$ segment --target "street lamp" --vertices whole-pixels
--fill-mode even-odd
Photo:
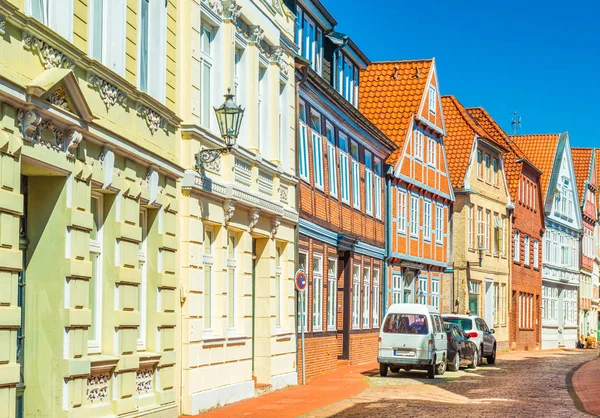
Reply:
[[[195,168],[199,171],[203,165],[214,161],[222,154],[229,154],[235,144],[238,137],[244,110],[233,101],[233,96],[229,87],[228,93],[224,95],[226,100],[219,108],[214,108],[221,136],[225,143],[225,147],[221,148],[200,150],[195,156],[196,161]]]

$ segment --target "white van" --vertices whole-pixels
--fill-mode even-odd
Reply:
[[[379,342],[378,361],[380,365],[380,376],[385,377],[388,372],[388,368],[393,372],[398,372],[401,367],[407,371],[414,369],[427,370],[427,377],[432,379],[436,375],[443,375],[446,369],[447,361],[447,338],[442,319],[435,307],[419,304],[395,304],[390,306],[380,331]]]

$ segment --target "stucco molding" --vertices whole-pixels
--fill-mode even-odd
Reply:
[[[241,11],[242,7],[234,0],[225,0],[223,3],[223,11],[222,15],[224,20],[228,20],[236,22],[240,15],[241,15]]]
[[[163,129],[166,133],[168,124],[167,120],[155,111],[147,107],[142,104],[137,104],[137,115],[144,118],[151,133],[154,134],[159,129]]]
[[[115,86],[111,84],[107,81],[93,73],[89,73],[88,80],[89,85],[98,90],[99,94],[107,109],[116,104],[126,107],[127,103],[127,95],[122,91]]]
[[[260,216],[260,209],[259,209],[254,208],[250,213],[249,217],[248,230],[249,232],[253,232],[254,229],[258,223]]]
[[[234,214],[236,205],[236,201],[231,199],[226,199],[224,202],[223,206],[224,212],[224,222],[225,226],[227,226],[231,220]]]
[[[3,16],[0,16],[0,35],[4,35],[6,31],[6,21]]]
[[[56,68],[63,68],[73,70],[75,69],[75,62],[69,58],[62,52],[49,45],[45,42],[30,34],[25,34],[23,41],[25,48],[38,53],[45,69]]]

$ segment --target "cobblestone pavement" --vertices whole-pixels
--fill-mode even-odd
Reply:
[[[574,402],[572,396],[571,376],[577,367],[597,356],[596,350],[563,350],[550,352],[535,352],[515,355],[511,354],[499,356],[495,365],[484,365],[474,370],[462,369],[457,372],[448,372],[442,377],[436,377],[433,381],[426,379],[425,372],[418,371],[391,373],[385,378],[380,377],[376,370],[365,374],[371,387],[359,395],[309,413],[305,417],[489,417],[514,417],[518,416],[541,417],[586,417],[591,415],[584,413],[580,402]]]

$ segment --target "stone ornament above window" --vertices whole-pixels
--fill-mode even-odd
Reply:
[[[66,94],[64,87],[59,87],[53,92],[48,96],[46,100],[50,103],[62,109],[67,111],[72,112],[67,101]]]
[[[76,69],[74,61],[69,58],[61,52],[45,43],[45,42],[31,35],[26,34],[23,40],[25,47],[33,51],[37,51],[43,64],[45,69],[56,68],[64,68],[72,70]]]
[[[66,136],[63,130],[55,126],[52,121],[48,120],[44,121],[36,110],[31,109],[27,111],[21,109],[18,113],[18,119],[21,129],[21,133],[25,141],[31,143],[38,144],[58,152],[65,152],[68,158],[74,158],[76,150],[82,140],[82,133],[72,130]]]
[[[94,74],[89,74],[88,81],[89,85],[98,90],[101,97],[105,105],[108,109],[116,104],[127,106],[127,95],[117,88],[103,79]]]
[[[167,132],[167,123],[166,119],[161,116],[156,112],[141,104],[138,104],[137,109],[137,115],[144,117],[149,129],[153,135],[159,128]]]
[[[241,6],[234,0],[225,0],[223,6],[223,19],[227,20],[231,20],[235,22],[241,14]]]
[[[102,374],[92,375],[87,378],[87,386],[86,397],[87,401],[92,402],[102,402],[108,398],[108,392],[110,380],[110,377],[108,373]]]

